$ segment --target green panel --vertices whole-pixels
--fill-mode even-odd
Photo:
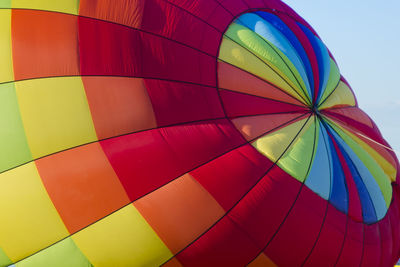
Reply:
[[[27,142],[18,106],[14,83],[0,84],[0,162],[0,172],[32,160],[32,157]]]
[[[305,99],[309,102],[309,98],[306,95],[306,87],[299,73],[293,64],[278,48],[268,41],[246,27],[235,23],[230,26],[225,35],[256,55],[261,58],[264,63],[275,71],[293,88]]]
[[[330,58],[330,68],[329,77],[326,88],[325,88],[322,96],[319,101],[319,103],[321,103],[331,94],[333,90],[335,90],[339,83],[340,79],[340,72],[336,64],[332,58]]]
[[[0,0],[0,8],[11,8],[11,1],[13,0]]]
[[[318,143],[318,135],[319,127],[317,123],[315,123],[315,116],[308,121],[308,122],[291,146],[277,163],[277,165],[299,181],[303,183],[307,176],[316,150],[316,146]]]
[[[284,127],[276,131],[274,131],[252,142],[252,146],[256,148],[260,153],[264,155],[268,158],[273,162],[277,162],[285,152],[295,138],[298,133],[302,131],[308,124],[307,123],[308,119],[303,119],[303,120],[295,122]]]
[[[93,266],[88,260],[82,253],[71,238],[68,238],[32,256],[27,258],[16,264],[16,267],[41,267],[45,266],[68,267],[84,267]]]
[[[370,172],[376,181],[379,186],[385,200],[386,206],[389,207],[392,197],[392,192],[391,179],[383,170],[371,155],[366,151],[355,141],[348,135],[342,130],[332,122],[328,121],[329,125],[333,128],[346,143],[354,152],[364,164]]]
[[[12,264],[12,262],[7,256],[4,251],[0,248],[0,266],[7,266]]]

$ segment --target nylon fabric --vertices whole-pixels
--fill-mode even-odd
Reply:
[[[306,72],[307,79],[303,78],[303,80],[308,80],[311,92],[311,95],[313,95],[314,89],[314,82],[313,71],[307,55],[302,45],[296,36],[284,22],[276,15],[265,12],[256,12],[256,14],[265,20],[269,22],[285,36],[295,50],[297,54],[301,59],[301,63]],[[302,67],[297,67],[300,69]]]
[[[278,52],[290,69],[291,73],[295,76],[295,82],[303,90],[307,90],[307,98],[309,99],[312,94],[306,73],[302,63],[296,51],[290,43],[282,33],[275,29],[275,27],[263,19],[259,16],[254,14],[244,14],[236,22],[240,24],[247,27],[256,33],[277,50],[283,53],[283,55]]]
[[[333,178],[333,168],[331,164],[331,153],[327,134],[325,129],[318,120],[317,127],[317,135],[315,143],[316,147],[316,150],[314,158],[314,162],[311,166],[310,171],[306,179],[305,178],[305,183],[308,187],[326,200],[329,200],[330,193],[331,189],[331,185]]]

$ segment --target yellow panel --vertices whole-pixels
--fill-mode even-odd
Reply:
[[[220,50],[219,59],[226,62],[255,75],[277,86],[278,88],[282,89],[303,103],[307,105],[305,101],[300,97],[298,92],[297,92],[283,79],[262,61],[242,47],[231,40],[224,37],[221,46]]]
[[[16,83],[16,87],[22,118],[28,141],[33,157],[36,158],[79,145],[97,140],[83,85],[80,77],[66,77],[64,78],[53,78],[22,81]]]
[[[66,13],[73,14],[77,15],[79,12],[79,0],[12,0],[11,8],[37,9],[39,10],[54,11]]]
[[[266,39],[263,38],[248,28],[234,22],[229,28],[225,35],[255,55],[274,71],[294,89],[307,100],[308,98],[302,89],[306,90],[306,87],[302,79],[297,70],[283,52],[280,52],[279,48],[276,47]]]
[[[350,89],[344,82],[340,81],[338,85],[338,86],[329,97],[325,100],[320,107],[320,109],[324,109],[336,106],[355,106],[355,99],[353,94]]]
[[[312,117],[304,127],[291,145],[277,163],[278,166],[293,177],[302,182],[306,179],[315,151],[316,150],[312,148],[318,143],[318,136],[317,132],[319,129],[315,121],[315,117]]]
[[[14,262],[28,256],[37,251],[63,238],[68,235],[68,231],[61,220],[42,183],[34,163],[30,163],[1,174],[0,175],[1,184],[0,191],[0,209],[1,213],[0,228],[0,245],[8,256]]]
[[[11,36],[11,10],[6,9],[2,9],[0,12],[0,70],[0,83],[14,80],[13,68],[12,59]]]
[[[288,148],[288,147],[295,137],[299,132],[304,124],[306,123],[307,119],[304,119],[289,125],[281,129],[271,133],[256,140],[252,144],[258,151],[268,157],[271,161],[276,162]]]
[[[128,205],[117,212],[103,219],[83,230],[73,235],[73,239],[84,254],[94,266],[159,266],[173,255],[133,205]]]
[[[382,156],[374,149],[372,148],[366,143],[346,129],[339,124],[336,124],[341,130],[349,136],[369,154],[376,162],[390,179],[392,182],[396,181],[397,169],[391,164]]]

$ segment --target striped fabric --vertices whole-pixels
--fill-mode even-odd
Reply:
[[[0,219],[0,266],[289,266],[357,266],[394,266],[400,253],[400,191],[398,183],[399,162],[373,122],[358,106],[352,90],[340,72],[335,60],[313,29],[289,7],[278,0],[1,0],[0,5]]]

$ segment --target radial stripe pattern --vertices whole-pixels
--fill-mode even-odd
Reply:
[[[287,149],[287,145],[298,130],[297,122],[253,140],[251,144],[260,152],[297,180],[328,201],[339,210],[358,221],[373,223],[384,217],[392,199],[391,183],[396,177],[396,166],[386,159],[361,139],[355,129],[343,128],[342,123],[330,117],[329,109],[340,110],[355,108],[355,98],[347,84],[341,80],[338,68],[335,62],[330,56],[324,44],[310,29],[298,22],[296,24],[312,46],[319,70],[319,76],[311,80],[312,72],[307,74],[307,68],[311,63],[308,57],[303,59],[299,56],[306,53],[298,43],[295,33],[288,28],[278,16],[264,11],[241,14],[229,27],[222,40],[219,57],[219,78],[222,102],[228,117],[232,119],[238,130],[247,136],[272,122],[270,117],[260,116],[268,112],[275,114],[276,120],[284,121],[287,114],[301,112],[301,106],[316,116],[290,147],[282,157],[282,152]],[[231,85],[229,81],[233,75],[242,76],[240,85]],[[289,97],[298,101],[298,105],[286,99]],[[235,118],[240,116],[240,124],[235,123]],[[272,87],[264,90],[264,94],[259,93],[261,88]],[[318,80],[319,84],[312,84],[313,80]]]
[[[353,91],[341,75],[335,60],[311,26],[280,0],[56,0],[0,0],[0,227],[0,266],[34,267],[41,266],[329,266],[391,266],[397,260],[400,250],[400,205],[398,181],[399,162],[372,120],[358,107]]]

